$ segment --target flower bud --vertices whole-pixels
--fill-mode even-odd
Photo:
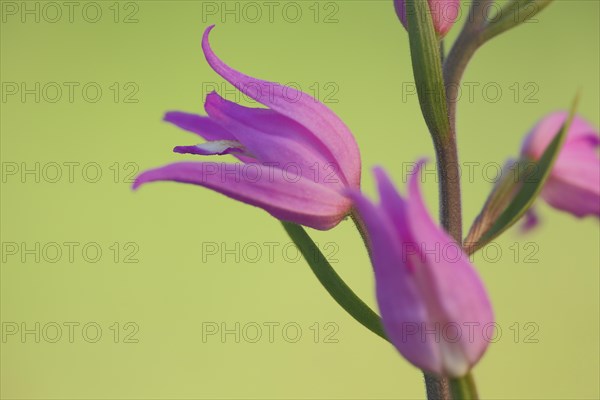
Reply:
[[[540,195],[548,204],[557,209],[568,212],[577,217],[595,216],[600,219],[600,159],[598,152],[600,145],[600,134],[594,126],[579,116],[575,116],[567,133],[565,141],[547,181]],[[548,115],[538,122],[525,139],[521,152],[523,157],[536,161],[541,157],[556,133],[567,119],[568,112],[556,112]]]
[[[428,0],[429,6],[433,22],[434,28],[439,37],[444,37],[452,27],[457,19],[459,14],[460,0]],[[406,0],[394,0],[395,10],[403,26],[407,29]],[[422,0],[414,0],[417,1],[424,1]]]
[[[373,203],[356,189],[349,192],[369,238],[375,275],[376,293],[383,327],[390,341],[403,356],[414,365],[427,372],[454,378],[462,377],[479,361],[488,347],[495,323],[493,311],[488,295],[478,274],[460,245],[435,223],[426,207],[421,193],[419,181],[423,160],[409,178],[407,196],[400,195],[384,169],[376,168],[375,175],[380,195],[380,204]]]

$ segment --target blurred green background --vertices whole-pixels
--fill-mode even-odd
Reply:
[[[378,163],[391,171],[402,188],[402,164],[434,153],[414,95],[407,37],[389,1],[205,2],[196,1],[76,2],[72,9],[62,3],[2,1],[1,50],[1,150],[2,172],[1,201],[1,396],[8,399],[125,398],[288,399],[311,398],[363,399],[424,398],[421,374],[388,345],[354,321],[330,298],[294,250],[279,223],[264,212],[198,187],[166,183],[150,185],[133,194],[129,182],[137,171],[190,157],[172,154],[172,146],[195,143],[196,137],[160,121],[166,109],[202,113],[203,96],[214,86],[229,99],[246,103],[207,66],[200,49],[201,32],[208,24],[218,24],[212,35],[213,48],[226,62],[250,75],[293,85],[325,101],[350,126],[362,150],[364,190],[374,195],[370,168]],[[486,253],[478,253],[474,259],[493,300],[501,335],[474,371],[482,397],[493,399],[599,398],[599,228],[596,219],[578,220],[539,204],[544,225],[526,237],[511,229]],[[596,126],[599,122],[599,1],[557,1],[535,20],[493,40],[478,52],[464,78],[474,90],[464,89],[459,108],[458,130],[461,161],[473,165],[473,175],[463,175],[465,230],[469,226],[488,194],[497,165],[517,153],[522,137],[543,114],[569,106],[577,90],[582,89],[580,112]],[[330,232],[312,232],[342,277],[375,308],[371,266],[351,221],[346,221]],[[430,174],[424,187],[432,214],[437,211],[436,183]]]

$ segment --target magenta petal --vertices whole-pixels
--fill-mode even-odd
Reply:
[[[568,112],[564,111],[558,111],[550,114],[540,120],[526,137],[522,146],[522,153],[534,159],[539,159],[545,150],[557,133],[562,125],[566,120],[568,116]],[[568,147],[569,143],[580,140],[583,137],[598,137],[597,130],[588,122],[579,116],[575,116],[570,127],[565,140],[564,148]]]
[[[278,169],[257,164],[235,164],[192,162],[181,162],[146,171],[137,177],[133,187],[135,189],[145,183],[160,181],[172,181],[200,185],[214,190],[239,201],[262,208],[277,218],[322,230],[330,229],[339,223],[348,212],[351,205],[350,201],[333,190],[304,178],[292,179]]]
[[[428,320],[427,310],[418,288],[411,276],[410,270],[405,253],[406,249],[411,247],[408,243],[400,241],[397,235],[397,227],[383,210],[376,207],[357,191],[353,191],[350,195],[358,212],[366,227],[371,245],[372,260],[375,276],[377,301],[384,329],[391,342],[404,357],[420,368],[428,371],[441,373],[441,363],[435,343],[431,341],[423,340],[419,331],[422,323]]]
[[[494,321],[492,307],[483,284],[468,258],[459,245],[449,235],[436,225],[427,211],[419,187],[419,169],[410,177],[407,218],[414,241],[425,249],[421,255],[421,268],[416,268],[416,279],[421,282],[422,295],[429,298],[428,305],[431,321],[444,326],[457,326],[464,334],[455,341],[440,340],[439,347],[443,373],[455,377],[464,375],[481,357],[489,344],[489,338],[494,329],[489,329]],[[468,329],[472,329],[472,335],[465,334]]]
[[[220,97],[217,93],[213,92],[207,96],[205,107],[208,114],[235,135],[239,142],[262,163],[297,173],[314,181],[338,187],[342,187],[345,183],[345,177],[338,173],[332,159],[328,157],[327,151],[320,142],[311,141],[305,128],[292,120],[271,110],[244,107]]]
[[[600,158],[597,150],[600,145],[600,136],[597,130],[589,123],[579,116],[575,116],[567,134],[565,141],[552,170],[549,178],[542,189],[541,196],[548,204],[557,209],[568,212],[580,218],[590,215],[600,217]],[[522,150],[523,154],[536,160],[541,156],[556,133],[567,118],[568,112],[557,112],[548,115],[538,122],[525,139]]]
[[[180,128],[198,135],[209,141],[218,140],[235,140],[234,136],[219,124],[208,117],[177,111],[172,111],[166,113],[163,119],[167,122],[171,123]]]
[[[403,199],[395,189],[391,181],[382,169],[375,170],[381,201],[380,207],[375,206],[358,192],[352,192],[350,196],[366,228],[371,246],[378,303],[385,331],[390,340],[402,355],[419,368],[436,374],[453,377],[463,376],[480,359],[493,335],[494,319],[490,303],[482,283],[460,246],[435,224],[427,211],[419,190],[418,182],[422,161],[410,180],[408,200]]]
[[[532,205],[526,212],[523,218],[520,228],[521,233],[528,233],[534,229],[539,225],[539,217],[537,212]]]
[[[581,139],[569,142],[564,145],[551,173],[551,180],[564,182],[581,190],[593,193],[600,197],[600,158],[598,154],[598,145],[592,141],[590,137],[582,137]]]
[[[327,107],[309,95],[292,88],[280,85],[276,83],[257,79],[241,73],[229,67],[216,56],[209,45],[209,33],[215,26],[210,26],[205,30],[202,43],[204,53],[208,62],[216,72],[245,94],[262,104],[302,125],[314,136],[314,140],[321,141],[332,154],[341,172],[351,187],[359,187],[360,181],[360,154],[354,138],[344,123]]]
[[[590,182],[589,188],[587,187],[551,176],[546,183],[541,193],[541,197],[554,208],[571,213],[577,217],[582,218],[588,216],[593,216],[600,217],[600,195],[596,183]]]
[[[380,198],[381,206],[385,212],[386,216],[390,219],[395,229],[398,241],[408,243],[412,241],[412,238],[406,220],[407,205],[405,200],[399,194],[390,178],[387,174],[384,169],[380,167],[375,167],[374,171]]]

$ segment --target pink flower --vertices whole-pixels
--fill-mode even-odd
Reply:
[[[375,275],[377,299],[385,332],[393,344],[402,355],[417,367],[436,374],[453,377],[464,376],[483,355],[490,340],[494,338],[494,318],[492,308],[484,287],[468,257],[453,239],[435,224],[427,211],[420,192],[418,179],[422,161],[418,169],[410,178],[407,198],[401,198],[383,169],[376,169],[375,173],[380,195],[380,205],[374,205],[358,191],[352,191],[350,195],[366,227],[371,247]]]
[[[167,112],[165,120],[204,138],[207,142],[196,145],[175,147],[174,152],[205,156],[231,154],[239,159],[241,163],[180,162],[144,172],[137,177],[134,188],[149,182],[170,181],[194,184],[206,187],[248,204],[262,208],[277,218],[323,230],[333,228],[351,211],[351,201],[342,193],[349,188],[359,189],[361,164],[358,147],[350,131],[339,117],[323,104],[307,94],[292,88],[250,77],[230,68],[214,54],[209,44],[210,26],[204,33],[202,47],[209,66],[247,96],[269,108],[248,108],[222,98],[215,91],[207,96],[205,106],[208,117],[178,112]]]
[[[598,149],[600,142],[599,132],[589,123],[580,117],[576,116],[571,125],[562,148],[557,158],[551,173],[540,194],[543,199],[554,208],[568,212],[580,218],[590,215],[600,217],[600,160]],[[521,152],[523,157],[537,161],[542,155],[568,116],[568,112],[555,112],[542,119],[527,136],[523,144]]]
[[[444,37],[450,30],[459,16],[460,6],[460,0],[428,0],[430,10],[435,30],[440,37]],[[406,10],[406,0],[394,0],[395,9],[398,16],[405,29],[408,29]],[[417,1],[424,1],[422,0],[414,0]]]

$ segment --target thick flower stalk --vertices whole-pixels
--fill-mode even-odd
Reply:
[[[407,198],[401,197],[383,169],[376,169],[375,174],[380,196],[380,205],[374,205],[357,190],[350,194],[361,217],[365,224],[371,246],[376,285],[377,298],[384,329],[389,339],[401,354],[413,364],[425,371],[442,376],[457,378],[467,374],[483,355],[493,334],[494,316],[487,293],[476,271],[459,245],[445,232],[435,224],[427,210],[419,189],[419,176],[421,163],[409,181]]]
[[[555,208],[572,214],[577,217],[593,216],[600,217],[600,157],[598,151],[600,144],[600,136],[597,129],[581,117],[575,116],[568,132],[561,150],[540,195],[548,204]],[[520,155],[527,160],[537,161],[541,156],[552,140],[554,135],[568,117],[568,112],[558,112],[547,115],[539,122],[525,138]],[[537,218],[530,213],[526,226],[531,227],[537,223]]]
[[[435,31],[440,38],[445,36],[453,26],[457,19],[460,13],[460,0],[428,0],[429,7],[432,18]],[[408,29],[407,15],[406,0],[394,0],[395,11],[404,27]]]
[[[224,99],[215,92],[208,94],[205,103],[207,117],[179,112],[166,113],[165,120],[202,137],[208,141],[197,145],[175,147],[174,152],[205,156],[231,154],[240,159],[240,163],[180,162],[143,172],[135,181],[134,188],[149,182],[170,181],[194,184],[206,187],[248,204],[262,208],[278,219],[322,230],[333,228],[351,211],[351,201],[342,194],[346,189],[359,189],[361,164],[358,147],[350,131],[339,117],[323,104],[307,94],[292,88],[247,76],[229,67],[214,54],[209,43],[210,26],[204,33],[202,43],[204,54],[212,69],[246,95],[269,108],[249,108]]]

